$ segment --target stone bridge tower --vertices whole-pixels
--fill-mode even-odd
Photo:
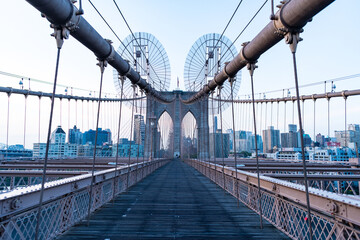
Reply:
[[[182,101],[189,98],[196,92],[185,92],[178,90],[170,92],[161,92],[162,95],[169,99],[173,99],[172,103],[165,103],[157,101],[150,96],[147,99],[147,112],[145,145],[145,157],[149,159],[151,151],[157,149],[157,141],[158,137],[156,136],[158,120],[164,112],[167,112],[170,116],[173,122],[173,148],[174,154],[178,153],[181,154],[181,147],[182,141],[181,137],[182,133],[182,120],[189,111],[193,115],[196,121],[197,130],[198,134],[197,145],[198,158],[209,158],[209,136],[208,113],[208,97],[189,105],[183,103]],[[150,121],[152,118],[154,125],[151,127]],[[156,153],[151,157],[157,157]]]

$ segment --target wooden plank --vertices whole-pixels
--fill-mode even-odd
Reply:
[[[178,160],[174,160],[145,179],[117,198],[114,203],[109,203],[91,217],[89,226],[85,223],[74,227],[59,239],[139,239],[176,238],[209,239],[213,238],[222,239],[289,239],[268,222],[264,222],[264,229],[259,228],[259,216],[254,212],[241,204],[237,207],[237,200],[194,169]]]

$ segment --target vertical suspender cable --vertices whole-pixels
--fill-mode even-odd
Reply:
[[[41,129],[40,131],[41,127],[41,96],[39,96],[39,100],[38,104],[39,104],[38,110],[39,108],[38,115],[38,143],[40,143],[40,135]]]
[[[239,193],[238,178],[237,161],[236,145],[235,136],[235,127],[234,110],[234,105],[233,90],[233,86],[234,78],[229,78],[231,89],[231,96],[232,114],[232,118],[233,134],[234,144],[233,142],[234,150],[234,154],[235,172],[235,192],[237,201],[237,205],[239,208]]]
[[[131,123],[130,130],[130,137],[129,148],[128,155],[129,153],[128,160],[128,166],[127,177],[126,190],[128,190],[129,184],[130,170],[131,158],[131,154],[132,138],[134,115],[135,99],[135,95],[136,85],[132,85],[133,89],[133,93],[132,108],[131,120],[130,125]]]
[[[284,104],[284,127],[283,132],[286,132],[286,103],[287,103],[285,99]]]
[[[55,74],[53,86],[53,90],[51,100],[51,105],[49,121],[48,129],[46,146],[44,162],[42,176],[42,181],[41,186],[39,203],[37,212],[35,234],[35,240],[39,240],[39,231],[41,215],[41,210],[43,202],[44,188],[45,186],[46,176],[48,157],[50,143],[50,139],[52,123],[53,114],[55,98],[56,87],[57,85],[57,80],[59,64],[61,48],[63,43],[63,38],[62,34],[63,34],[61,29],[55,29],[55,31],[54,35],[57,41],[57,56],[56,61]]]
[[[97,141],[98,135],[98,128],[100,116],[100,110],[102,99],[101,100],[103,77],[104,70],[106,66],[106,61],[101,60],[100,59],[98,64],[97,64],[100,68],[100,83],[99,92],[98,105],[97,114],[96,127],[94,145],[93,157],[92,166],[92,173],[90,190],[89,197],[87,220],[87,224],[89,225],[90,220],[90,216],[92,204],[93,194],[93,188],[95,180],[94,174],[95,170],[96,154]]]
[[[304,121],[305,117],[304,111],[305,105],[305,101],[306,100],[302,99],[302,118],[303,128],[305,128],[305,119]]]
[[[328,138],[330,138],[330,98],[327,98],[328,102]]]
[[[139,162],[140,148],[141,142],[142,144],[141,137],[141,125],[142,109],[142,97],[143,93],[141,90],[140,106],[140,110],[139,123],[139,127],[137,139],[138,139],[137,147],[137,151],[136,166],[136,183],[138,179],[138,168]]]
[[[270,126],[272,126],[273,122],[273,102],[271,102],[271,117]],[[265,128],[266,130],[266,127]]]
[[[119,144],[120,134],[121,124],[122,110],[123,94],[124,80],[127,78],[122,76],[120,78],[119,76],[121,83],[121,87],[120,100],[119,115],[118,120],[118,124],[116,144],[116,156],[115,160],[114,183],[113,199],[115,198],[116,192],[116,183],[118,163],[119,149]]]
[[[279,129],[279,101],[277,101],[277,129]]]
[[[260,178],[259,161],[258,154],[257,135],[256,120],[255,105],[254,88],[253,77],[253,73],[256,67],[255,63],[248,63],[248,66],[247,66],[250,73],[251,79],[252,100],[253,112],[253,122],[254,126],[255,142],[255,150],[256,160],[257,176],[258,200],[258,209],[260,217],[260,228],[263,228],[262,212],[261,197]]]
[[[344,93],[343,91],[344,103],[345,119],[345,127],[344,125],[345,131],[345,147],[349,146],[348,145],[347,138],[347,98]]]
[[[62,124],[62,98],[60,98],[60,126],[63,127]]]
[[[313,135],[315,141],[316,138],[316,100],[317,99],[313,98],[314,104],[314,112],[313,127]],[[315,157],[315,143],[313,147],[314,159]]]
[[[264,104],[266,104],[265,107],[265,120],[264,131],[266,129],[267,123],[267,102]],[[261,134],[262,130],[261,132],[260,130],[260,136]]]
[[[299,126],[300,130],[301,148],[302,153],[303,171],[305,187],[306,198],[307,210],[307,217],[309,228],[309,239],[312,240],[313,233],[312,232],[312,227],[311,212],[309,194],[308,186],[307,171],[305,155],[304,136],[301,114],[300,105],[300,96],[299,91],[298,76],[297,72],[296,55],[296,49],[298,41],[301,40],[299,36],[299,33],[288,33],[289,35],[285,38],[290,45],[290,48],[292,53],[293,63],[294,73],[295,83],[297,102],[298,114]]]
[[[10,97],[11,93],[6,94],[8,95],[7,114],[7,127],[6,142],[6,159],[8,156],[8,152],[9,144],[8,139],[9,141],[9,125],[10,109]]]
[[[26,141],[26,128],[27,112],[27,99],[28,95],[25,95],[25,102],[24,117],[24,127],[23,144],[25,150],[26,146],[25,148]]]
[[[68,99],[68,129],[70,129],[70,99]]]
[[[78,128],[78,100],[75,100],[75,124]]]
[[[216,134],[217,129],[215,127],[215,122],[214,105],[214,91],[211,93],[212,97],[211,103],[212,105],[212,110],[213,126],[213,146],[214,150],[213,148],[214,154],[214,165],[215,169],[214,172],[215,176],[214,180],[215,178],[215,184],[216,182],[217,169],[216,164],[216,136],[217,132]],[[209,157],[210,159],[210,156]]]
[[[222,167],[223,183],[223,187],[225,190],[225,169],[224,152],[223,135],[223,126],[222,109],[221,92],[222,86],[218,86],[218,90],[219,90],[218,94],[219,100],[219,108],[220,118],[221,136],[221,147],[222,165],[223,165]],[[235,140],[236,139],[233,139],[233,143]]]

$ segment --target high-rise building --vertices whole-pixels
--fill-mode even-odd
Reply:
[[[300,144],[299,143],[299,137],[300,135],[298,131],[297,133],[297,125],[295,124],[289,124],[288,126],[289,132],[287,133],[281,133],[281,144],[282,148],[298,148]]]
[[[50,141],[51,144],[64,144],[65,142],[66,137],[66,133],[64,131],[61,127],[62,126],[58,126],[51,134]]]
[[[213,129],[214,127],[213,132],[216,133],[218,129],[218,125],[217,116],[215,116],[214,119],[214,124]]]
[[[102,145],[105,143],[110,143],[111,135],[111,134],[110,130],[103,130],[100,128],[98,128],[98,133],[96,145]],[[83,144],[87,144],[88,143],[94,145],[95,145],[95,139],[96,131],[91,129],[83,133]]]
[[[233,140],[234,142],[233,137],[233,130],[231,129],[227,129],[226,132],[227,133],[229,134],[229,148],[232,153],[234,151],[233,146]]]
[[[243,151],[250,152],[252,151],[252,139],[251,141],[252,132],[240,130],[241,131],[235,131],[235,138],[236,150],[238,153]]]
[[[209,135],[210,145],[210,155],[213,156],[214,156],[215,153],[215,157],[219,158],[223,156],[223,154],[226,159],[228,157],[230,150],[229,145],[229,141],[230,137],[228,133],[222,133],[222,135],[220,130],[219,130],[214,133],[210,133]],[[223,141],[221,141],[221,136],[223,137]],[[215,140],[215,144],[214,142]]]
[[[273,126],[269,126],[268,129],[264,130],[263,131],[263,152],[266,153],[276,152],[276,148],[277,149],[281,147],[280,142],[280,132],[279,130],[275,130]]]
[[[319,132],[316,136],[316,141],[319,145],[319,147],[324,147],[325,139],[325,137],[320,133]]]
[[[360,125],[358,124],[349,124],[348,126],[348,130],[346,131],[335,131],[335,135],[337,142],[340,142],[341,146],[345,146],[354,149],[356,148],[356,144],[359,148],[360,146]]]
[[[78,146],[77,144],[73,144],[65,143],[66,135],[66,134],[61,127],[62,126],[59,126],[52,132],[49,146],[48,157],[51,158],[75,157],[78,155]],[[33,146],[33,157],[37,158],[41,158],[45,157],[46,149],[46,143],[34,143]]]
[[[134,133],[133,138],[136,144],[140,144],[144,145],[145,139],[145,129],[144,116],[139,114],[135,115],[134,116]]]
[[[83,133],[79,131],[81,130],[77,128],[75,124],[73,128],[74,129],[69,129],[68,142],[71,144],[76,144],[81,145],[83,141],[82,142],[83,134]]]

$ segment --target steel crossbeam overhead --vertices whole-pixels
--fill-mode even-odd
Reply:
[[[52,27],[62,30],[64,37],[69,33],[80,42],[93,52],[99,60],[106,61],[118,71],[121,76],[126,76],[134,84],[135,84],[147,94],[152,96],[156,99],[163,102],[171,102],[171,100],[165,98],[140,76],[139,73],[134,70],[129,63],[120,56],[114,49],[110,40],[105,39],[81,16],[75,13],[79,10],[68,0],[26,0],[38,10],[52,23]]]
[[[235,76],[237,72],[243,68],[249,63],[254,63],[265,52],[275,45],[285,37],[287,33],[298,32],[303,27],[318,13],[333,2],[335,0],[293,0],[287,1],[280,6],[280,10],[276,13],[275,19],[266,25],[263,29],[252,41],[245,43],[239,54],[223,68],[223,70],[218,74],[196,94],[184,102],[189,104],[198,100],[216,89],[216,87],[223,85],[226,80]]]

